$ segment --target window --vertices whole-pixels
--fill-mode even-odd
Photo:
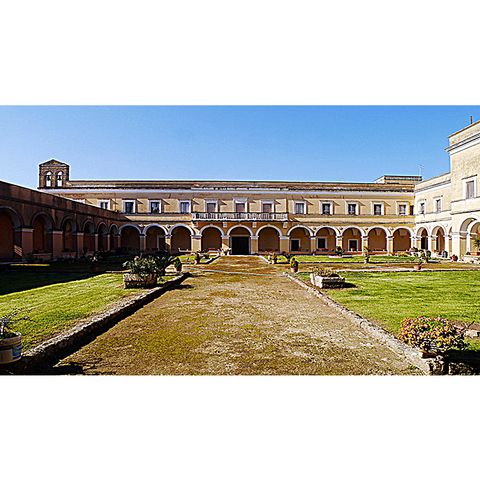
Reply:
[[[435,212],[437,213],[441,213],[442,210],[441,199],[436,199],[435,202]]]
[[[321,250],[327,249],[327,239],[325,238],[318,238],[317,241],[317,247],[320,251]]]
[[[419,205],[419,214],[425,214],[426,205],[425,202],[421,202]]]
[[[358,251],[358,240],[356,239],[349,239],[348,242],[348,251],[352,252],[357,251]]]
[[[217,204],[216,202],[208,201],[206,203],[206,212],[209,213],[215,213],[217,209]]]
[[[383,204],[379,203],[377,203],[373,205],[373,213],[375,216],[382,215],[383,215]]]
[[[185,214],[191,213],[190,212],[190,201],[180,201],[179,205],[180,213]]]
[[[235,212],[238,213],[245,213],[246,211],[246,203],[244,202],[240,202],[236,201],[235,204]]]
[[[347,206],[348,215],[357,215],[357,204],[355,203],[349,203]]]
[[[407,215],[407,210],[408,212],[407,205],[405,204],[400,204],[398,207],[398,214],[401,215]]]
[[[466,199],[470,199],[475,197],[475,182],[474,180],[470,180],[465,183],[466,192],[466,196],[465,194]]]
[[[45,186],[47,187],[51,187],[52,185],[52,176],[51,172],[47,172],[45,175]]]
[[[271,202],[262,202],[262,213],[272,213],[273,211],[273,203]]]
[[[57,187],[62,187],[63,185],[63,174],[62,172],[58,172],[57,175]]]
[[[99,200],[98,204],[99,208],[101,208],[107,210],[110,208],[110,201],[108,200]]]
[[[330,202],[322,202],[322,206],[321,204],[322,210],[322,215],[331,215],[332,213],[332,206]]]
[[[301,215],[305,214],[305,203],[303,202],[295,202],[294,212],[297,214]]]
[[[154,200],[150,201],[150,213],[152,214],[156,214],[160,213],[160,201],[158,200]]]
[[[123,201],[123,213],[127,214],[131,214],[135,213],[135,202],[132,200],[127,200]]]
[[[295,251],[296,252],[300,251],[300,239],[291,239],[291,251]]]

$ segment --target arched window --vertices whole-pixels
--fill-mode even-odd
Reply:
[[[63,185],[63,174],[62,172],[58,172],[57,175],[57,187],[62,187]]]
[[[47,172],[45,175],[45,186],[47,187],[51,187],[52,185],[52,176],[51,172]]]

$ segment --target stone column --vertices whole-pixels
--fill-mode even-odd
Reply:
[[[368,235],[361,237],[361,244],[360,249],[361,247],[361,252],[363,253],[365,248],[368,248],[369,244],[369,239]],[[388,242],[387,243],[388,245]]]
[[[76,245],[77,243],[77,255],[79,256],[83,256],[84,254],[84,233],[82,232],[77,232],[76,234],[77,240]]]
[[[288,253],[290,252],[289,237],[287,236],[280,236],[280,244],[279,249],[280,247],[280,252],[284,252]]]
[[[316,236],[311,236],[310,239],[310,252],[313,253],[317,250],[316,241],[317,240]]]
[[[387,235],[387,253],[388,255],[392,255],[394,252],[393,243],[394,237],[393,235],[389,235],[388,237]]]
[[[96,252],[100,249],[98,247],[99,245],[99,235],[100,234],[96,233],[94,235],[94,252]]]
[[[170,252],[171,250],[171,235],[167,234],[165,236],[165,246],[166,250]]]
[[[259,253],[258,252],[258,236],[255,235],[250,237],[250,253],[255,254]]]
[[[63,246],[63,231],[61,230],[52,230],[52,258],[54,259],[58,258],[62,256]]]
[[[428,250],[429,250],[433,253],[436,249],[437,251],[437,236],[431,235],[432,236],[428,236]]]
[[[18,255],[24,258],[27,256],[32,254],[33,250],[33,228],[19,228],[20,238],[20,243],[18,251]],[[17,256],[17,246],[15,241],[15,256]]]
[[[465,256],[465,254],[467,250],[466,239],[466,233],[462,232],[452,232],[452,252],[450,252],[451,255],[454,254],[458,256],[460,260],[464,254]]]
[[[201,250],[201,240],[202,236],[200,235],[191,235],[191,246],[192,252],[202,251]]]
[[[343,235],[337,235],[336,238],[335,249],[340,248],[342,248],[343,240]]]
[[[222,237],[222,250],[226,250],[230,248],[230,237],[229,235],[225,235],[223,236]]]
[[[144,234],[140,234],[139,236],[140,252],[143,253],[145,252],[146,248],[146,237]]]

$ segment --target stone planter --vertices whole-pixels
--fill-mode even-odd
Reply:
[[[17,361],[21,359],[22,353],[22,345],[21,334],[16,334],[15,336],[7,338],[0,339],[0,365],[12,363]]]
[[[124,284],[125,288],[154,288],[157,284],[157,274],[150,274],[146,276],[139,276],[141,275],[126,273],[128,274],[124,274]]]
[[[345,278],[338,276],[333,276],[325,277],[316,275],[312,273],[310,275],[310,280],[313,285],[319,288],[345,288]]]

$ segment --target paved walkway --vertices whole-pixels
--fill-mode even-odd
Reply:
[[[414,374],[419,372],[402,358],[372,338],[337,311],[278,273],[278,269],[273,268],[257,257],[223,257],[211,264],[196,268],[194,277],[187,280],[179,289],[170,291],[118,324],[85,347],[61,362],[53,369],[58,373],[110,374],[165,374],[172,375],[191,374],[231,375],[248,374],[256,375],[265,374],[321,374]]]

